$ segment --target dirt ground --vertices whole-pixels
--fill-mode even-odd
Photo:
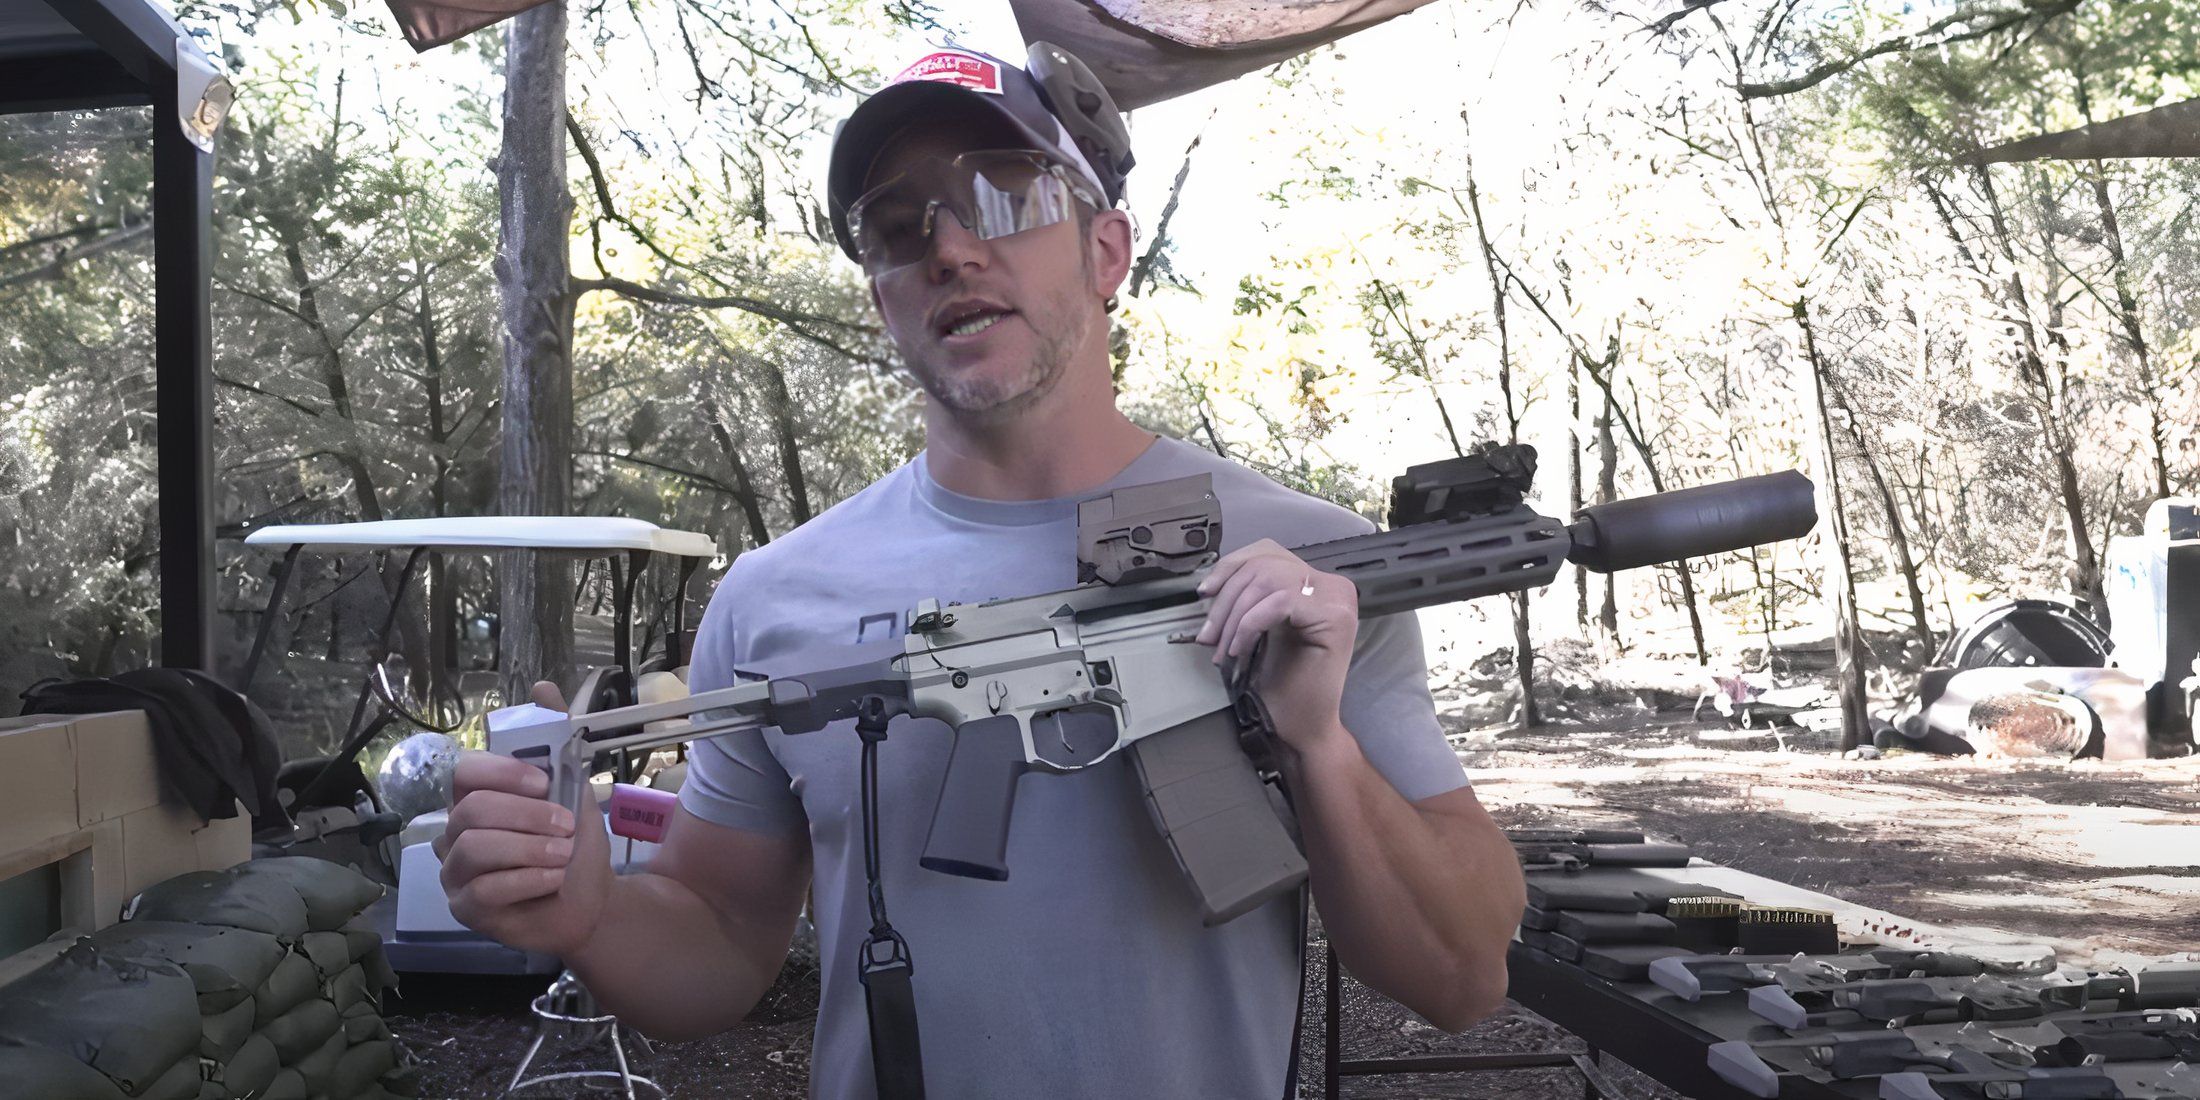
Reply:
[[[1595,824],[1632,827],[1680,840],[1711,860],[1988,941],[2051,943],[2070,961],[2102,963],[2200,950],[2200,757],[2132,763],[1979,761],[1896,753],[1877,760],[1844,759],[1822,734],[1735,732],[1708,711],[1696,722],[1686,708],[1661,712],[1554,689],[1554,723],[1526,735],[1506,728],[1484,684],[1467,674],[1438,700],[1482,800],[1503,825]],[[429,983],[410,979],[392,1026],[424,1059],[423,1096],[498,1097],[533,1033],[524,1005],[541,984]],[[710,1040],[662,1048],[646,1063],[677,1098],[803,1097],[811,1022],[799,1017],[750,1025]],[[1459,1037],[1448,1035],[1347,981],[1340,1047],[1346,1058],[1461,1051],[1517,1052],[1585,1049],[1578,1039],[1516,1005]],[[1339,1094],[1361,1098],[1496,1097],[1556,1100],[1582,1096],[1581,1077],[1568,1068],[1466,1075],[1348,1078]],[[1321,955],[1317,948],[1307,1013],[1302,1096],[1321,1097]],[[1603,1067],[1626,1095],[1664,1098],[1675,1094],[1607,1059]],[[531,1090],[527,1096],[577,1095],[573,1091]]]

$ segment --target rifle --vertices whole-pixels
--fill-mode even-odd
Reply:
[[[1124,489],[1079,504],[1080,587],[968,606],[920,600],[900,642],[840,654],[844,663],[654,704],[624,707],[506,732],[505,752],[549,771],[552,798],[576,811],[595,758],[768,726],[799,735],[851,717],[866,740],[883,738],[888,722],[903,715],[937,718],[955,728],[950,760],[920,863],[933,871],[1005,881],[1006,843],[1018,779],[1028,771],[1070,774],[1125,753],[1142,784],[1147,806],[1212,926],[1233,918],[1303,883],[1307,865],[1264,787],[1275,771],[1259,733],[1265,724],[1246,661],[1226,678],[1193,639],[1211,604],[1194,590],[1218,556],[1221,512],[1208,474]],[[1533,448],[1511,445],[1412,468],[1393,482],[1391,529],[1298,548],[1309,565],[1353,580],[1363,618],[1541,587],[1567,562],[1607,573],[1800,537],[1816,524],[1812,483],[1798,471],[1758,476],[1589,507],[1568,525],[1524,505],[1536,463]],[[678,728],[650,731],[647,724],[678,719]]]
[[[2158,961],[2135,969],[2099,972],[2065,971],[2035,976],[1970,976],[1844,979],[1812,966],[1780,968],[1773,984],[1758,985],[1747,992],[1750,1011],[1790,1031],[1864,1021],[1892,1024],[1933,1013],[1950,1013],[1962,1021],[2003,1021],[2032,1019],[2060,1012],[2086,1012],[2102,1005],[2119,1012],[2193,1005],[2200,964]]]

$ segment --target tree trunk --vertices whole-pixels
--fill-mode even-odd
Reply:
[[[564,73],[567,18],[563,2],[538,6],[512,19],[508,33],[502,143],[497,163],[501,232],[496,268],[504,334],[504,355],[499,508],[508,515],[567,515],[571,490],[571,332],[573,304],[568,258],[572,202],[567,189]],[[525,700],[533,680],[548,679],[570,686],[573,648],[570,567],[550,555],[504,554],[499,569],[500,620],[499,651],[506,699]]]
[[[2149,457],[2153,468],[2156,498],[2172,496],[2167,449],[2167,426],[2149,343],[2146,338],[2118,219],[2102,160],[2094,159],[2083,164],[2101,220],[2104,246],[2108,254],[2119,315],[2127,344],[2133,356],[2140,387],[2140,398],[2148,418]],[[2093,120],[2084,72],[2077,71],[2075,86],[2080,115],[2089,126]]]
[[[1848,436],[1856,446],[1859,459],[1869,473],[1885,516],[1897,566],[1904,580],[1913,618],[1914,634],[1920,645],[1921,657],[1929,659],[1934,650],[1934,637],[1929,622],[1918,570],[1897,501],[1873,453],[1856,422],[1856,416],[1839,385],[1828,379],[1825,384],[1829,399],[1844,414]]]
[[[1835,449],[1835,438],[1825,365],[1818,351],[1807,298],[1794,304],[1794,317],[1800,329],[1811,375],[1819,423],[1821,537],[1826,550],[1827,596],[1833,608],[1837,690],[1842,717],[1842,751],[1854,749],[1869,739],[1866,687],[1863,673],[1853,572],[1849,554],[1844,498]]]
[[[1617,448],[1613,425],[1616,408],[1608,390],[1604,396],[1604,409],[1595,424],[1599,464],[1597,479],[1596,503],[1603,504],[1616,500]],[[1620,645],[1617,621],[1616,580],[1610,573],[1602,577],[1602,591],[1597,623],[1607,644],[1616,652]]]
[[[1567,391],[1569,410],[1567,439],[1568,445],[1569,517],[1579,513],[1585,505],[1584,492],[1582,454],[1584,444],[1581,431],[1580,367],[1569,358]],[[1578,630],[1586,636],[1590,621],[1588,606],[1589,570],[1575,565],[1572,569],[1576,591],[1576,617]]]
[[[787,494],[795,526],[806,523],[813,515],[800,459],[799,445],[793,406],[782,368],[770,359],[759,359],[756,364],[763,374],[766,402],[772,416]]]
[[[2017,319],[2019,373],[2031,390],[2034,407],[2041,418],[2042,440],[2065,521],[2072,565],[2074,591],[2091,603],[2097,615],[2105,616],[2106,610],[2100,566],[2086,521],[2082,486],[2075,464],[2073,441],[2062,386],[2056,383],[2042,337],[2032,319],[2030,296],[2024,287],[2013,237],[1989,168],[1977,165],[1974,178],[1987,202],[1996,242],[2010,271],[2004,285],[2008,304]]]
[[[1515,399],[1506,304],[1507,294],[1480,204],[1471,151],[1465,153],[1467,196],[1492,293],[1492,314],[1498,342],[1498,383],[1503,400],[1509,444],[1518,446],[1522,402]],[[1543,722],[1533,687],[1534,657],[1530,620],[1531,594],[1525,590],[1513,594],[1515,661],[1521,695],[1520,726],[1524,729],[1540,726]],[[1462,123],[1467,123],[1468,113],[1461,111]]]

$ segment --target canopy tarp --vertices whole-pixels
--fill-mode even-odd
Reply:
[[[1210,86],[1291,57],[1427,4],[1431,0],[1245,0],[1226,4],[1207,0],[1008,0],[1025,41],[1048,41],[1069,50],[1090,65],[1122,109],[1131,110]],[[431,49],[533,7],[546,0],[386,0],[415,50]]]
[[[2023,139],[1983,150],[1978,159],[1983,163],[2007,163],[2038,160],[2075,160],[2189,157],[2200,156],[2200,100],[2191,100],[2071,130]]]

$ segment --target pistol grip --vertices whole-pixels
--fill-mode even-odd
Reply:
[[[962,724],[955,732],[946,774],[920,864],[929,870],[994,881],[1007,880],[1006,845],[1018,780],[1027,769],[1024,738],[1018,721],[1013,715],[997,715]]]
[[[1239,742],[1236,719],[1225,709],[1129,744],[1126,749],[1154,822],[1196,896],[1206,927],[1225,923],[1303,884],[1309,872],[1304,857]]]

